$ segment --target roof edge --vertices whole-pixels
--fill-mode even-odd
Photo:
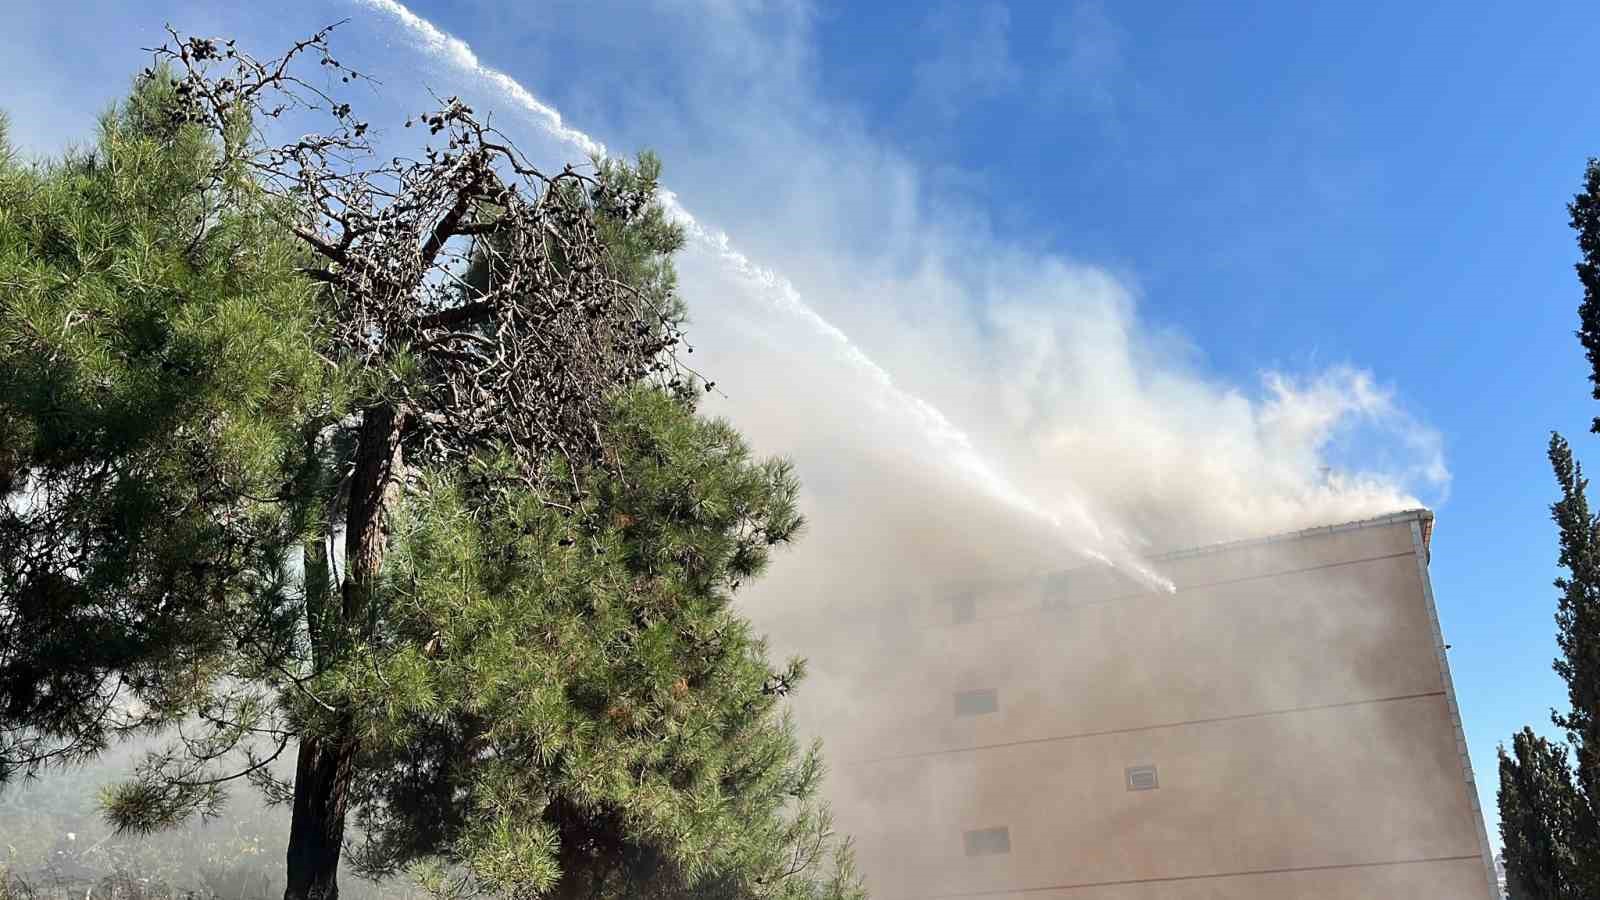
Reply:
[[[1422,561],[1425,565],[1431,562],[1431,538],[1435,513],[1428,509],[1419,507],[1348,522],[1307,528],[1271,535],[1203,545],[1136,557],[1141,561],[1151,563],[1181,560],[1361,529],[1419,522],[1422,538]],[[1014,577],[1008,579],[961,584],[958,590],[963,592],[981,587],[988,588],[1007,583],[1030,583],[1042,578],[1049,578],[1084,569],[1107,565],[1115,571],[1123,568],[1119,564],[1086,562],[1064,569]]]
[[[1421,524],[1424,553],[1431,557],[1431,539],[1435,517],[1431,510],[1419,507],[1365,519],[1330,525],[1313,527],[1267,536],[1224,542],[1165,552],[1145,557],[1149,561],[1156,562],[1182,559],[1354,530],[1413,522]]]

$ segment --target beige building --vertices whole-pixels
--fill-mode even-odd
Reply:
[[[1081,900],[1197,900],[1201,898],[1482,900],[1499,896],[1428,578],[1431,512],[1413,511],[1357,523],[1170,554],[1154,561],[1177,591],[1156,592],[1104,569],[1082,568],[1055,577],[922,600],[904,610],[916,627],[876,632],[855,657],[862,704],[833,707],[836,720],[852,709],[874,711],[821,725],[834,766],[830,783],[840,830],[852,833],[875,900],[963,897]]]

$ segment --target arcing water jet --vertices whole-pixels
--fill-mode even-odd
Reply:
[[[1081,504],[1071,504],[1071,525],[1094,537],[1095,546],[1086,546],[1067,536],[1068,524],[1059,513],[1040,507],[985,458],[968,435],[931,403],[895,385],[891,375],[874,361],[843,332],[806,303],[790,280],[757,264],[733,247],[726,233],[703,227],[670,190],[661,192],[661,200],[668,214],[683,227],[694,246],[715,256],[737,274],[757,287],[768,302],[797,318],[834,345],[840,359],[878,389],[878,401],[886,411],[909,414],[919,432],[953,471],[992,499],[1049,525],[1080,553],[1121,569],[1152,588],[1171,591],[1172,583],[1138,560],[1129,548],[1106,536]],[[498,89],[549,134],[595,159],[610,157],[604,145],[587,134],[566,124],[560,112],[537,98],[510,75],[482,64],[468,43],[446,33],[395,0],[355,0],[362,5],[389,16],[410,33],[421,50]]]

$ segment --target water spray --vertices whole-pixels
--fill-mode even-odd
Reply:
[[[666,214],[680,226],[693,244],[715,256],[739,276],[756,286],[770,303],[802,321],[834,346],[837,356],[879,388],[885,406],[911,415],[922,434],[950,466],[993,499],[1048,524],[1080,553],[1127,572],[1151,588],[1172,592],[1173,583],[1138,560],[1122,542],[1108,538],[1079,501],[1068,504],[1071,524],[1093,536],[1095,542],[1110,552],[1083,547],[1068,536],[1068,523],[1059,514],[1041,507],[994,467],[976,448],[970,437],[933,404],[895,385],[891,375],[856,345],[848,336],[814,309],[787,278],[755,263],[733,246],[726,232],[706,228],[685,208],[674,193],[663,189],[659,195]],[[545,132],[594,159],[611,158],[604,144],[566,123],[558,110],[541,101],[508,74],[482,64],[468,43],[443,31],[396,0],[354,0],[393,19],[412,35],[419,49],[492,86],[533,117]]]

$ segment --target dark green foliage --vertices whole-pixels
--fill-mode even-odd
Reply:
[[[295,272],[299,248],[218,178],[214,148],[199,129],[173,125],[163,113],[173,99],[170,84],[159,75],[141,80],[132,97],[104,117],[94,148],[36,168],[0,154],[0,494],[6,498],[0,513],[0,781],[53,755],[97,750],[112,730],[136,723],[112,697],[144,699],[156,712],[200,686],[216,653],[231,643],[234,603],[273,564],[272,552],[292,526],[292,505],[277,502],[303,454],[302,426],[326,397],[324,368],[311,351],[317,322],[313,289]]]
[[[1600,523],[1589,510],[1586,494],[1587,482],[1565,439],[1552,433],[1548,455],[1563,496],[1550,508],[1560,536],[1559,564],[1567,573],[1554,581],[1561,594],[1556,612],[1557,638],[1562,654],[1553,665],[1569,686],[1570,710],[1551,713],[1554,723],[1565,731],[1576,762],[1569,768],[1566,748],[1537,737],[1527,728],[1514,736],[1512,758],[1501,748],[1499,801],[1508,877],[1515,886],[1513,897],[1540,898],[1590,897],[1600,888],[1600,837],[1594,807],[1600,780],[1600,735],[1596,729],[1600,707],[1600,563]]]
[[[54,755],[92,755],[116,732],[164,726],[180,735],[103,796],[107,820],[123,833],[162,829],[221,808],[229,786],[246,782],[293,808],[288,893],[333,900],[346,805],[361,830],[360,868],[373,875],[420,870],[431,889],[519,896],[850,900],[861,891],[819,798],[821,756],[797,744],[783,701],[804,672],[799,660],[777,668],[730,600],[800,528],[794,475],[784,462],[753,458],[732,426],[696,415],[697,381],[651,354],[671,351],[683,313],[670,258],[684,240],[655,199],[659,162],[603,163],[598,180],[564,173],[550,191],[594,190],[546,220],[529,201],[497,225],[485,193],[462,192],[442,217],[467,242],[450,277],[361,299],[357,251],[399,260],[416,250],[412,222],[387,246],[372,229],[344,244],[307,235],[304,215],[251,174],[245,101],[203,130],[204,113],[158,69],[106,121],[95,149],[34,169],[0,154],[0,686],[0,764],[24,770]],[[522,440],[506,424],[540,399],[491,391],[500,368],[461,369],[468,348],[508,337],[554,348],[550,373],[518,370],[516,385],[558,385],[555,443]],[[577,358],[559,331],[582,310],[640,329],[611,357]],[[233,57],[232,44],[188,40],[183,53]],[[286,783],[273,763],[297,751],[300,783]],[[382,336],[382,352],[353,353],[351,336]],[[525,267],[495,285],[496,264]],[[449,439],[470,418],[472,440]],[[458,130],[476,128],[458,103]],[[445,297],[457,273],[470,287]]]
[[[600,230],[609,251],[611,265],[618,276],[639,290],[653,307],[664,312],[669,320],[681,322],[686,314],[676,288],[676,274],[670,258],[685,245],[682,229],[668,220],[663,207],[655,200],[661,172],[661,161],[651,153],[639,155],[636,166],[625,166],[613,160],[595,160],[601,179],[611,192],[607,213],[600,217]]]
[[[480,501],[443,475],[406,504],[392,553],[378,649],[328,685],[357,709],[364,756],[354,797],[370,840],[361,861],[379,872],[439,854],[497,892],[578,897],[850,896],[848,882],[825,894],[809,880],[784,877],[797,849],[826,855],[832,842],[816,796],[822,769],[815,748],[802,754],[781,711],[782,695],[802,674],[798,661],[779,671],[767,664],[764,645],[730,606],[733,588],[762,571],[770,549],[790,541],[799,527],[793,475],[781,462],[754,460],[732,427],[696,417],[691,406],[656,389],[642,389],[623,398],[607,438],[616,469],[599,476],[590,495],[571,511],[551,506],[537,490],[509,489]]]
[[[1557,638],[1561,653],[1553,665],[1568,686],[1569,709],[1552,713],[1554,724],[1565,730],[1573,751],[1572,773],[1577,799],[1573,829],[1565,838],[1567,851],[1575,860],[1573,877],[1586,897],[1600,891],[1600,824],[1595,813],[1600,800],[1600,521],[1591,511],[1586,496],[1587,482],[1566,440],[1552,433],[1549,456],[1562,496],[1551,508],[1559,534],[1559,565],[1567,571],[1554,582],[1560,593],[1556,612]],[[1579,309],[1578,335],[1590,362],[1595,396],[1600,399],[1600,161],[1590,160],[1585,170],[1584,187],[1569,206],[1570,223],[1576,232],[1581,258],[1576,268],[1584,293]],[[1595,429],[1600,432],[1600,419],[1596,419]]]
[[[1566,441],[1558,435],[1552,435],[1549,454],[1563,498],[1551,507],[1560,535],[1559,565],[1567,570],[1567,575],[1557,578],[1554,585],[1561,591],[1556,614],[1558,644],[1562,653],[1553,665],[1568,685],[1570,712],[1554,715],[1555,724],[1568,732],[1576,750],[1576,773],[1585,795],[1592,801],[1600,797],[1600,522],[1589,510],[1586,494],[1587,482]]]
[[[1568,206],[1571,227],[1576,231],[1581,258],[1575,267],[1584,292],[1579,308],[1579,327],[1577,333],[1591,367],[1592,396],[1600,401],[1600,160],[1590,159],[1585,170],[1584,187]],[[1596,417],[1592,426],[1593,431],[1600,433],[1600,417]]]
[[[1569,770],[1565,749],[1534,738],[1528,728],[1514,737],[1514,761],[1502,750],[1500,803],[1507,864],[1518,897],[1600,897],[1600,697],[1600,520],[1591,512],[1586,496],[1587,482],[1566,440],[1552,433],[1548,454],[1562,497],[1550,508],[1559,533],[1559,564],[1566,572],[1554,582],[1560,593],[1555,617],[1560,654],[1553,666],[1568,686],[1569,709],[1551,712],[1554,724],[1565,731],[1575,762]],[[1583,290],[1577,335],[1590,363],[1593,396],[1600,400],[1600,160],[1590,159],[1586,168],[1583,189],[1568,206],[1571,227],[1576,231],[1581,258],[1575,267]],[[1599,416],[1592,429],[1600,433]]]
[[[1529,727],[1513,735],[1512,753],[1500,746],[1498,803],[1509,894],[1512,900],[1578,900],[1589,895],[1583,890],[1582,863],[1575,849],[1586,841],[1587,804],[1576,788],[1564,748],[1535,735]]]

